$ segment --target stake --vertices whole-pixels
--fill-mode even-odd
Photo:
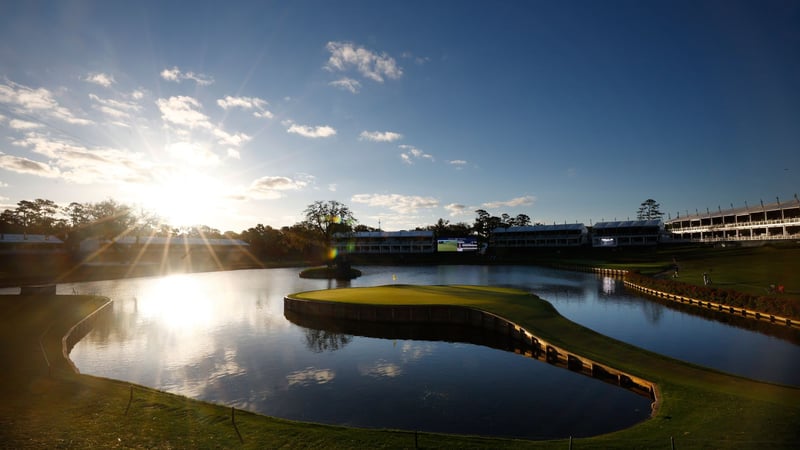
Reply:
[[[231,406],[231,415],[232,423],[239,439],[242,444],[244,443],[243,439],[239,431],[235,421],[235,408]]]
[[[130,392],[129,401],[126,408],[125,413],[125,415],[127,415],[132,402],[133,396],[133,386],[130,386]]]

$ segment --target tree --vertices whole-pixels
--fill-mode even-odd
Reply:
[[[488,242],[494,229],[503,226],[507,226],[500,217],[492,216],[486,211],[481,209],[475,211],[478,217],[475,220],[473,228],[478,235],[484,242]]]
[[[518,214],[515,219],[511,219],[513,220],[513,222],[512,226],[528,226],[531,224],[531,220],[529,216],[525,214]]]
[[[330,244],[334,233],[343,232],[351,232],[356,221],[348,207],[340,202],[333,200],[327,202],[321,201],[316,201],[307,207],[304,212],[306,220],[302,224],[313,231],[317,236],[320,242],[327,248]]]
[[[469,224],[462,222],[452,224],[447,220],[440,218],[436,224],[427,226],[423,228],[416,228],[419,230],[433,231],[437,238],[444,237],[466,237],[472,235],[472,228]]]
[[[656,220],[660,219],[665,214],[659,210],[660,206],[654,199],[648,199],[642,202],[637,212],[637,220]]]

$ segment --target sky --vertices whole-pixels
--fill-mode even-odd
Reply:
[[[495,215],[526,214],[539,223],[586,223],[633,219],[641,202],[654,198],[668,218],[701,210],[794,199],[800,188],[800,3],[793,1],[405,1],[34,1],[0,1],[0,209],[13,208],[19,200],[50,199],[61,205],[115,200],[156,213],[174,225],[202,225],[239,232],[260,223],[277,228],[300,222],[305,208],[316,200],[336,200],[348,206],[360,224],[391,231],[420,228],[442,220],[473,223],[478,208]]]

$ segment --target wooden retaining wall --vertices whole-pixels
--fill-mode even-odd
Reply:
[[[111,299],[106,298],[106,302],[99,307],[94,311],[72,327],[70,329],[62,339],[62,353],[64,358],[75,373],[80,373],[69,357],[70,352],[76,343],[80,341],[84,337],[92,330],[100,314],[110,311]]]
[[[540,360],[602,381],[620,386],[652,400],[654,413],[658,402],[656,385],[649,381],[604,365],[590,359],[577,355],[537,337],[522,327],[504,318],[488,312],[463,306],[439,305],[370,305],[300,299],[284,297],[284,309],[297,314],[306,314],[335,319],[390,323],[442,324],[472,326],[498,333],[522,344],[525,349],[519,352],[525,356]]]
[[[791,327],[800,327],[800,321],[777,315],[764,313],[740,307],[731,306],[722,304],[673,294],[644,287],[625,280],[624,282],[625,286],[652,296],[685,304],[692,305],[706,309],[744,317],[769,322],[775,324],[781,324]]]

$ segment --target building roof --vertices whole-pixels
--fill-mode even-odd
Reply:
[[[348,238],[387,238],[410,237],[421,237],[432,238],[434,235],[433,231],[425,230],[421,230],[407,231],[403,230],[401,231],[395,231],[391,232],[381,231],[356,232],[348,233],[336,233],[332,236],[337,239]]]
[[[140,236],[137,243],[137,236],[125,236],[113,240],[118,244],[131,245],[137,244],[144,245],[174,245],[197,246],[250,246],[245,241],[233,239],[218,239],[192,238],[183,236],[171,237],[156,237]]]
[[[40,244],[63,244],[63,241],[56,237],[51,235],[29,234],[8,234],[4,233],[0,235],[0,243],[4,243],[8,244],[13,243]]]
[[[722,209],[718,206],[717,210],[708,209],[707,211],[698,211],[694,214],[683,215],[669,220],[665,223],[670,223],[704,218],[725,216],[742,215],[770,211],[775,211],[783,209],[791,209],[800,208],[800,201],[793,199],[788,201],[767,203],[762,205],[761,203],[754,205],[749,205],[741,207]]]
[[[576,223],[574,224],[564,224],[544,225],[522,226],[509,227],[507,228],[501,227],[495,228],[492,232],[496,234],[503,233],[527,233],[545,231],[563,231],[586,230],[586,226],[582,223]]]
[[[663,223],[660,219],[656,219],[652,220],[623,221],[601,222],[595,223],[593,227],[594,230],[603,229],[636,228],[649,227],[661,227]]]

